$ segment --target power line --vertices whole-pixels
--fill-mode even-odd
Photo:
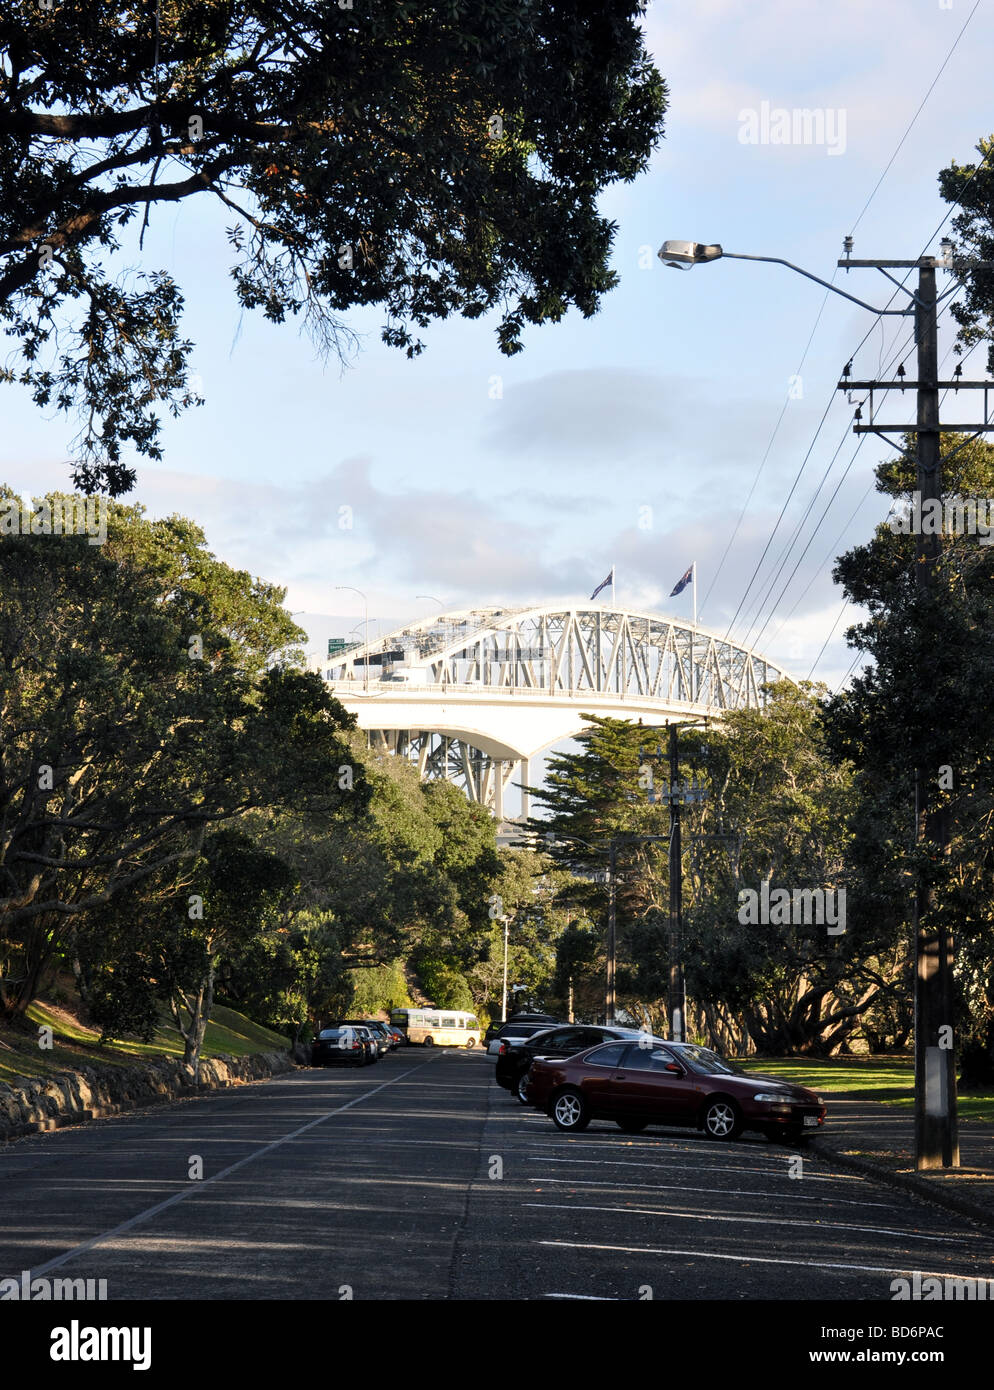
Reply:
[[[831,545],[827,553],[819,565],[813,571],[805,587],[795,601],[793,606],[771,638],[770,643],[771,647],[775,644],[780,634],[815,581],[819,577],[828,561],[835,557],[836,549],[863,506],[875,489],[875,483],[871,483]]]
[[[921,259],[925,254],[928,248],[934,241],[936,237],[939,233],[945,226],[956,209],[956,208],[961,206],[961,202],[962,198],[966,191],[979,174],[988,161],[994,153],[994,144],[992,144],[982,158],[977,164],[974,168],[968,179],[966,181],[959,195],[950,205],[943,217],[940,221],[938,225],[933,232],[928,238],[925,243],[919,256],[917,259]],[[957,46],[962,35],[973,16],[979,6],[980,0],[976,0],[974,7],[964,24],[953,46],[943,63],[940,69],[940,73],[936,76],[941,75],[941,71],[943,70],[956,47]],[[847,675],[844,679],[843,684],[847,680],[853,669],[863,649],[860,649],[857,654]],[[869,200],[860,214],[860,218],[862,217],[869,203],[876,192],[882,179],[878,183],[878,184],[874,189]],[[820,433],[820,432],[827,414],[827,410],[824,415],[823,415],[816,432],[815,441]],[[873,331],[873,324],[867,334],[861,342],[859,346],[856,350],[858,352],[866,342],[868,337],[869,337],[869,333]],[[903,288],[910,277],[911,269],[909,268],[902,281],[900,287]],[[825,513],[824,511],[822,517],[820,520],[814,531],[811,540],[817,534],[818,526],[820,526],[822,521],[824,520]],[[941,313],[944,313],[951,305],[954,300],[950,300],[949,304],[945,305],[941,311],[939,316],[941,317]],[[781,514],[774,529],[774,535],[783,515],[783,511],[781,511]],[[896,289],[893,295],[892,293],[891,299],[887,301],[887,306],[888,308],[897,292]],[[911,124],[913,125],[915,120],[917,119],[918,114],[920,114],[921,106],[913,119]],[[781,593],[777,601],[778,602],[782,599],[783,595],[786,591],[786,585],[784,589]],[[945,361],[948,356],[950,351],[952,351],[952,346],[944,356],[943,361]],[[750,587],[755,580],[755,570],[749,586]],[[931,91],[935,84],[933,81],[932,87],[930,87],[929,91],[926,95],[925,101],[928,95]],[[905,135],[900,143],[903,144],[908,132],[906,130]],[[741,606],[741,602],[735,616],[737,617],[742,605]],[[762,564],[762,559],[765,558],[766,550],[764,550],[764,555],[761,559],[760,564]],[[793,578],[793,573],[796,573],[797,566],[795,566],[795,570],[792,572],[791,579]],[[805,549],[805,553],[811,542],[809,539],[808,545]],[[877,315],[877,320],[879,321],[881,315]],[[971,354],[974,349],[975,348],[971,348],[970,350]],[[855,352],[851,355],[855,358]],[[786,563],[786,555],[783,562]],[[812,581],[809,581],[809,588]],[[805,464],[808,457],[806,455]],[[733,623],[734,625],[735,618],[733,618]],[[849,466],[851,467],[852,459]],[[821,483],[818,490],[820,491]],[[788,545],[788,553],[790,548]],[[797,605],[795,602],[795,610]],[[788,586],[790,581],[788,579]],[[790,611],[793,612],[794,608]],[[803,464],[802,466],[802,472],[803,470]],[[795,481],[795,487],[796,485],[796,479]],[[775,604],[774,606],[774,612],[775,610]],[[764,631],[765,629],[765,623],[764,625]],[[823,477],[822,484],[824,481]],[[836,493],[838,490],[837,486]],[[896,156],[897,151],[895,151]],[[801,558],[803,559],[803,554]],[[783,625],[781,623],[781,628]],[[966,355],[969,356],[969,353]],[[769,592],[769,589],[766,591]],[[891,162],[893,162],[893,158]],[[888,164],[888,168],[890,167]],[[782,571],[778,571],[778,573]],[[841,689],[841,685],[839,688]],[[910,131],[910,125],[909,128]],[[885,172],[886,175],[886,169]],[[792,490],[793,493],[793,487]],[[816,494],[817,497],[817,491]],[[771,537],[772,540],[772,534]],[[768,545],[767,548],[768,551]]]
[[[832,544],[828,552],[822,561],[815,569],[795,603],[769,641],[772,646],[826,564],[835,554],[836,549],[851,524],[875,488],[875,483],[871,483]],[[810,679],[837,628],[842,615],[851,601],[847,598],[808,675]],[[980,344],[976,342],[961,359],[966,362]],[[954,344],[947,349],[942,360],[943,365],[954,349]],[[860,655],[865,649],[860,648],[846,678],[847,679]],[[867,437],[863,436],[860,442],[860,448]],[[948,389],[944,394],[943,399],[948,395]]]
[[[830,410],[837,397],[837,390],[833,389],[812,439],[761,556],[755,567],[725,634],[727,640],[739,616],[776,535],[791,500],[805,470]],[[874,330],[881,316],[878,314],[855,350],[851,355],[852,359],[860,351]],[[899,291],[896,288],[884,307],[888,308]]]
[[[859,648],[846,674],[836,689],[835,694],[839,694],[846,682],[851,676],[860,657],[865,654],[865,648]]]
[[[729,540],[703,600],[701,612],[706,605],[727,559],[768,458],[791,400],[795,399],[788,393],[770,437],[749,491]],[[831,291],[826,290],[796,371],[794,377],[800,377],[802,369],[815,334],[819,325]],[[837,267],[832,278],[833,283],[838,271]]]
[[[975,0],[975,4],[966,19],[906,128],[885,167],[852,226],[852,233],[857,228],[880,188],[952,57],[982,0]],[[747,509],[764,468],[791,398],[789,395],[779,415],[731,537],[725,548],[721,560],[707,591],[702,608],[706,605],[741,527]],[[800,366],[796,375],[800,375],[801,367],[805,361],[815,333],[820,323],[830,290],[826,290],[825,296],[820,307],[803,353]],[[741,602],[726,632],[726,640],[737,619],[742,607]],[[819,424],[812,445],[816,442],[825,418],[824,414]],[[788,496],[786,507],[799,480],[799,474]],[[783,510],[774,528],[774,536],[783,516]],[[746,596],[754,581],[755,570],[746,591]],[[759,562],[761,567],[768,549],[768,545]],[[856,350],[858,352],[866,341],[865,337]],[[802,474],[807,461],[807,455],[800,471]],[[832,277],[833,286],[838,267]],[[878,315],[877,322],[882,323],[882,316]],[[890,306],[894,296],[893,294],[886,307]],[[926,245],[931,244],[936,232]],[[979,172],[978,167],[971,179]],[[871,326],[870,333],[876,325]],[[945,218],[939,229],[944,225]]]
[[[982,0],[977,0],[966,19],[921,102],[914,114],[885,168],[852,226],[850,235],[854,233],[895,161],[900,151],[943,73],[979,6]]]
[[[837,628],[842,617],[849,605],[850,601],[847,597],[832,627],[810,669],[807,679],[810,680]]]
[[[793,535],[781,555],[780,560],[772,578],[767,586],[763,597],[757,606],[747,635],[743,640],[743,645],[749,646],[752,639],[752,632],[764,605],[783,571],[794,545],[806,521],[834,463],[845,437],[845,434],[835,453],[804,514],[795,528]],[[796,573],[827,514],[854,462],[867,436],[863,435],[858,446],[838,483],[811,536],[791,574],[786,584],[773,605],[766,620],[755,639],[754,645],[758,645],[763,633],[776,613],[776,607],[781,601]],[[899,350],[893,354],[891,361],[903,356],[913,339],[913,332]],[[951,345],[944,356],[943,361],[947,360],[955,345]],[[964,357],[966,361],[979,344],[975,344]],[[941,311],[939,317],[956,301],[952,300]],[[813,575],[804,591],[806,593],[815,576]],[[796,610],[797,602],[791,612]],[[782,629],[783,623],[778,631]],[[820,571],[820,566],[816,574]]]
[[[751,634],[768,599],[780,577],[807,519],[810,514],[849,433],[848,422],[838,445],[804,513],[798,522],[791,537],[782,550],[770,579],[761,598],[754,609],[747,636],[743,639],[743,645],[749,645]],[[801,556],[801,560],[815,537],[818,529],[839,490],[841,483],[850,470],[866,438],[863,435],[832,497]],[[913,337],[913,332],[907,341],[894,355],[892,361],[902,356]],[[775,604],[761,630],[765,629],[774,616]],[[786,585],[776,602],[781,600],[786,589]],[[791,580],[800,564],[800,559],[791,576]]]
[[[743,645],[750,645],[753,629],[765,604],[781,575],[794,546],[834,463],[845,437],[845,434],[803,515],[795,527],[792,537],[782,551],[772,576],[766,587],[763,596],[754,610],[748,633],[743,640]],[[766,628],[775,615],[777,605],[781,602],[787,590],[838,493],[845,478],[848,474],[867,436],[864,435],[838,483],[833,494],[789,578],[774,604],[753,645],[757,644]],[[905,355],[913,340],[913,331],[898,350],[894,352],[891,360],[895,361]],[[956,301],[952,300],[940,312],[940,317]],[[964,357],[966,361],[979,344],[975,344]],[[944,356],[943,361],[947,359],[955,345],[951,345]],[[805,594],[815,576],[813,575],[805,589]],[[798,607],[796,602],[791,613]],[[778,632],[784,627],[782,622]]]

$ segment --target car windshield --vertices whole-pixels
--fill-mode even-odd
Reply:
[[[687,1058],[695,1070],[708,1074],[730,1074],[745,1075],[742,1069],[713,1051],[696,1045],[684,1045],[679,1050],[678,1055]]]

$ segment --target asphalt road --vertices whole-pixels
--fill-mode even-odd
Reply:
[[[755,1135],[727,1145],[673,1129],[626,1137],[613,1125],[595,1123],[583,1135],[562,1136],[545,1116],[526,1110],[493,1082],[494,1060],[478,1053],[408,1049],[361,1070],[316,1070],[0,1145],[0,1274],[106,1279],[108,1299],[427,1300],[462,1299],[892,1300],[891,1280],[915,1273],[994,1279],[994,1239],[972,1223]]]

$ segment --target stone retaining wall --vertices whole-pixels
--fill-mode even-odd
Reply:
[[[114,1114],[153,1103],[261,1079],[292,1070],[296,1064],[289,1053],[270,1052],[238,1057],[222,1055],[201,1060],[199,1085],[192,1080],[193,1071],[178,1058],[162,1058],[136,1067],[92,1066],[43,1078],[14,1078],[12,1084],[0,1083],[0,1142],[39,1131],[56,1129],[100,1116]]]

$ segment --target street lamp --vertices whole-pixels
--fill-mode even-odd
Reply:
[[[676,269],[690,268],[694,265],[714,261],[720,258],[748,260],[782,265],[815,282],[836,294],[875,314],[888,314],[906,316],[913,311],[913,306],[899,309],[878,308],[844,291],[827,281],[782,258],[725,252],[720,244],[707,244],[678,240],[665,241],[657,254],[666,265]]]
[[[368,691],[368,671],[369,667],[368,638],[368,603],[366,594],[353,586],[336,585],[334,589],[351,591],[359,595],[363,602],[364,624],[364,643],[365,647],[364,660],[364,691]]]
[[[506,1022],[507,1015],[506,1011],[508,971],[509,932],[510,918],[505,914],[502,919],[503,931],[503,975],[501,1009],[501,1021]]]

